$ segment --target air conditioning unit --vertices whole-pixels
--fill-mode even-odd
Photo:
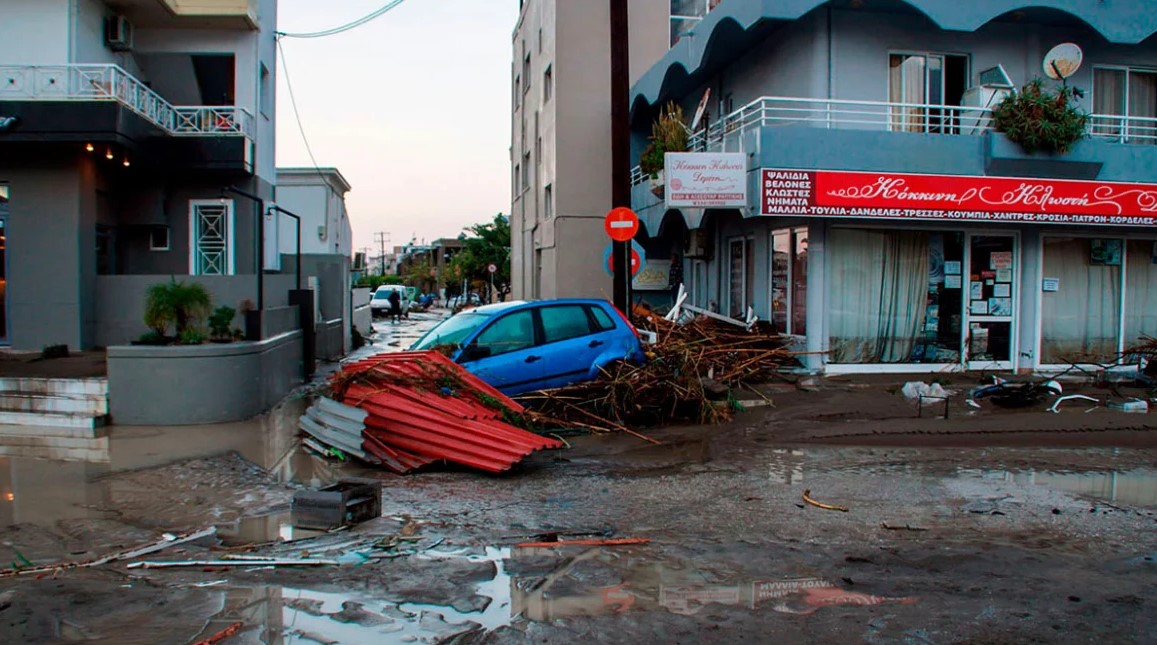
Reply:
[[[105,26],[105,43],[111,50],[119,52],[130,51],[133,47],[133,25],[126,17],[117,15],[106,17]]]
[[[962,107],[980,108],[990,110],[998,105],[1003,99],[1012,94],[1014,87],[1007,73],[1001,65],[981,71],[978,75],[978,83],[965,91],[961,100]],[[979,110],[963,110],[961,116],[961,133],[971,133],[990,128],[992,120],[990,114]]]
[[[711,256],[712,246],[710,235],[708,231],[701,229],[688,230],[688,236],[685,247],[685,256],[689,258],[710,259]]]

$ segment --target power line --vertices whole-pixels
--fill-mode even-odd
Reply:
[[[315,32],[297,33],[275,32],[278,36],[283,37],[309,39],[307,38],[319,38],[339,34],[353,29],[369,22],[384,14],[390,10],[401,4],[405,0],[393,0],[382,7],[361,18],[344,25],[321,31]]]
[[[295,98],[290,78],[287,62],[280,39],[277,42],[279,56],[281,60],[283,72],[293,111],[298,127],[301,136],[309,157],[316,172],[323,181],[326,179],[320,169],[307,138]]]

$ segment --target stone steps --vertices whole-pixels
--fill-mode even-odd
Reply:
[[[95,437],[104,435],[98,432],[106,423],[109,409],[107,378],[62,379],[19,377],[0,377],[0,436]],[[78,434],[58,434],[63,431],[82,431]],[[30,429],[22,432],[12,431],[16,427]]]

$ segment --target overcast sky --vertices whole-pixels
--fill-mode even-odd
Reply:
[[[387,231],[393,244],[457,236],[465,225],[492,220],[495,213],[510,211],[510,95],[511,36],[519,13],[517,0],[407,0],[374,21],[343,34],[313,40],[282,39],[290,79],[308,140],[319,167],[337,167],[353,187],[346,200],[354,232],[354,250],[374,246],[374,232]],[[291,33],[319,31],[355,20],[386,4],[386,0],[279,0],[278,30]],[[278,67],[277,166],[312,166],[295,121],[283,69]]]

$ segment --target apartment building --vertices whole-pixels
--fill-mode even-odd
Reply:
[[[275,195],[274,126],[276,0],[221,0],[193,3],[170,0],[0,0],[0,195],[7,207],[0,211],[6,254],[0,338],[14,349],[35,349],[62,343],[75,349],[128,343],[145,330],[142,319],[146,287],[174,276],[188,276],[209,286],[216,304],[235,306],[249,299],[264,309],[287,304],[289,282],[277,274],[262,282],[260,245],[261,211],[257,201],[222,191],[230,186],[270,202]]]
[[[678,250],[692,302],[739,318],[753,314],[798,337],[811,369],[831,372],[985,370],[1058,371],[1076,364],[1112,364],[1138,337],[1157,334],[1157,109],[1157,27],[1151,3],[1138,0],[1095,3],[1073,0],[1018,2],[815,0],[771,3],[758,0],[725,0],[681,37],[631,88],[634,149],[640,150],[662,105],[674,100],[690,115],[709,92],[708,115],[690,139],[691,156],[667,157],[662,185],[637,170],[631,200],[643,222],[642,239],[648,258],[669,258]],[[1045,91],[1076,87],[1076,106],[1090,114],[1086,135],[1064,153],[1029,152],[994,126],[993,106],[1034,79],[1043,79]],[[696,179],[684,171],[715,167],[714,180],[733,182],[728,194],[694,196]]]
[[[513,35],[511,179],[512,294],[514,298],[611,297],[611,281],[602,263],[607,240],[601,222],[611,207],[610,42],[610,3],[575,0],[529,0],[522,3],[519,21]],[[706,10],[705,0],[629,0],[630,70],[632,82],[667,51],[669,44]]]

